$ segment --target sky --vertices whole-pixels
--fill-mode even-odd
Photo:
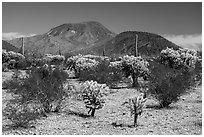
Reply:
[[[42,2],[33,3],[29,2],[25,3],[15,2],[2,2],[2,35],[3,39],[10,39],[21,36],[31,36],[37,34],[42,34],[48,32],[52,28],[60,25],[66,23],[78,23],[88,21],[98,21],[110,30],[118,34],[119,33],[130,30],[143,31],[159,34],[174,42],[181,43],[187,39],[190,43],[189,38],[194,39],[191,41],[195,41],[198,43],[202,42],[202,2],[170,2],[172,3],[166,2],[124,2],[80,2],[74,3],[68,2],[64,3],[60,2],[52,3],[54,2],[48,2],[40,3]]]

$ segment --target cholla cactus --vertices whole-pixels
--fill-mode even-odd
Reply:
[[[82,57],[80,58],[76,61],[76,68],[78,68],[80,70],[85,70],[85,69],[89,70],[93,69],[98,65],[98,61],[95,61],[97,60]]]
[[[89,54],[87,55],[82,56],[85,58],[92,59],[97,61],[104,60],[110,60],[110,58],[106,56],[102,56],[92,55]]]
[[[122,104],[122,105],[126,105],[126,106],[130,111],[130,116],[134,115],[134,125],[136,128],[137,124],[137,121],[138,115],[141,115],[145,106],[145,103],[147,99],[145,94],[143,93],[141,93],[138,97],[132,98]]]
[[[115,62],[110,62],[109,67],[114,68],[120,68],[121,70],[122,66],[122,61],[113,61]]]
[[[61,64],[65,61],[65,57],[61,55],[58,55],[46,54],[43,58],[44,61],[49,64],[54,64],[52,63],[57,64]]]
[[[96,108],[97,109],[101,109],[103,106],[105,102],[103,96],[104,98],[104,94],[105,96],[108,89],[108,87],[104,84],[98,84],[97,82],[93,81],[87,81],[81,86],[83,87],[82,92],[82,97],[85,104],[85,107],[91,110],[88,111],[89,114],[91,111],[91,116],[95,117],[94,116]]]
[[[161,51],[160,58],[160,62],[163,64],[169,65],[169,67],[178,69],[184,67],[184,68],[193,69],[195,68],[195,65],[198,59],[197,54],[197,52],[196,51],[192,49],[188,49],[186,48],[184,49],[174,50],[170,48],[168,48],[166,49]]]
[[[137,87],[138,85],[138,77],[143,77],[145,80],[149,74],[149,70],[148,68],[149,64],[145,59],[140,56],[138,57],[130,56],[126,55],[121,58],[122,66],[122,71],[124,71],[126,75],[126,77],[127,77],[131,76],[133,80],[133,84],[132,82],[133,87]]]
[[[78,71],[76,67],[76,63],[78,59],[82,57],[82,56],[80,53],[79,55],[73,56],[68,58],[66,62],[67,68],[69,70],[74,70],[76,74],[77,72],[78,74]]]

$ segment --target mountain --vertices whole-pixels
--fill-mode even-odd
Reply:
[[[130,55],[134,55],[135,51],[135,37],[137,34],[138,38],[137,44],[138,46],[138,51],[139,55],[149,56],[153,56],[159,54],[161,50],[166,49],[167,47],[176,49],[181,48],[175,44],[169,41],[163,37],[159,35],[151,33],[138,31],[129,31],[123,32],[117,35],[109,30],[98,22],[90,21],[89,22],[75,23],[63,24],[51,29],[46,33],[40,35],[36,35],[31,37],[19,38],[9,41],[13,45],[20,49],[22,46],[22,41],[24,41],[25,49],[25,53],[30,52],[35,53],[40,55],[49,54],[62,54],[68,56],[79,54],[90,54],[99,55],[114,56],[126,54]]]
[[[63,24],[54,28],[53,28],[49,31],[48,32],[41,35],[37,35],[30,37],[24,37],[25,52],[31,52],[36,53],[41,55],[46,54],[59,54],[74,53],[74,51],[80,50],[92,47],[93,46],[101,45],[108,41],[112,39],[116,34],[112,32],[105,27],[101,24],[97,22],[91,21],[88,22]],[[22,46],[22,38],[18,38],[10,41],[9,42],[19,48]]]
[[[181,48],[181,47],[169,41],[163,37],[159,35],[151,33],[146,32],[134,31],[125,31],[127,32],[123,32],[115,36],[115,37],[99,47],[100,46],[91,47],[86,49],[82,51],[82,50],[77,51],[78,53],[89,54],[87,53],[93,54],[111,56],[115,56],[124,54],[133,55],[135,54],[135,48],[136,34],[138,37],[137,46],[139,55],[152,56],[159,54],[161,51],[162,50],[167,48],[167,47],[175,49],[177,49]]]
[[[7,51],[11,51],[18,52],[20,50],[18,48],[4,40],[2,40],[2,49],[6,50]]]

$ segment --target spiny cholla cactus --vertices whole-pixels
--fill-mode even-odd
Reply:
[[[82,86],[82,97],[85,104],[85,107],[91,110],[88,111],[89,114],[91,111],[91,116],[95,117],[94,116],[96,108],[97,109],[101,109],[103,106],[105,102],[103,96],[104,98],[104,94],[105,96],[108,89],[108,87],[104,84],[98,84],[97,82],[93,81],[86,81]]]
[[[141,93],[138,97],[132,98],[122,104],[122,105],[126,105],[126,106],[130,111],[130,116],[134,115],[134,126],[137,126],[137,121],[138,115],[141,115],[145,106],[145,103],[147,99],[145,94]]]
[[[61,55],[58,55],[46,54],[43,59],[44,59],[46,63],[51,64],[55,63],[53,64],[59,64],[63,63],[63,62],[65,59],[65,57]]]
[[[109,60],[110,58],[106,56],[102,56],[92,55],[89,54],[87,55],[82,56],[85,58],[93,59],[97,61],[104,60]]]
[[[97,60],[82,57],[80,58],[76,61],[76,68],[78,68],[80,70],[89,69],[93,69],[98,65],[98,61],[95,61]]]
[[[110,62],[109,67],[114,68],[121,68],[122,66],[122,61],[113,61],[115,62]]]
[[[78,54],[80,55],[70,57],[69,59],[68,57],[66,64],[67,64],[67,68],[70,70],[74,70],[76,78],[77,77],[79,77],[80,76],[80,72],[83,70],[94,70],[97,66],[99,62],[96,60],[98,56],[99,59],[100,57],[101,56],[83,55]]]
[[[79,55],[73,56],[68,58],[66,62],[67,68],[67,69],[72,70],[74,70],[76,72],[77,71],[76,68],[76,61],[83,56],[80,54]]]
[[[133,82],[133,86],[137,86],[138,84],[137,78],[139,77],[143,77],[145,80],[146,78],[149,74],[149,70],[148,68],[149,64],[146,60],[139,56],[139,57],[130,56],[126,55],[121,58],[122,66],[122,71],[124,71],[126,75],[126,77],[131,76],[132,76]]]
[[[194,69],[195,67],[195,65],[198,59],[197,54],[197,52],[196,51],[192,49],[188,49],[186,48],[184,49],[174,50],[170,48],[165,49],[167,50],[162,50],[160,56],[160,62],[164,64],[169,65],[169,67],[178,69],[183,67],[185,68]]]
[[[12,69],[16,68],[16,66],[19,62],[24,61],[25,61],[25,58],[22,54],[11,51],[2,50],[2,61],[4,68],[3,70]]]
[[[6,50],[2,50],[2,63],[6,63],[11,60],[14,59],[12,60],[19,61],[25,59],[25,58],[22,54],[11,51],[7,52]]]

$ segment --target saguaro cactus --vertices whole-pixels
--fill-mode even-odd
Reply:
[[[141,93],[138,97],[132,98],[122,104],[123,105],[127,104],[126,106],[130,111],[130,116],[134,115],[134,125],[136,128],[137,124],[137,121],[138,115],[141,115],[143,111],[144,106],[145,108],[145,103],[147,99],[145,94]]]

